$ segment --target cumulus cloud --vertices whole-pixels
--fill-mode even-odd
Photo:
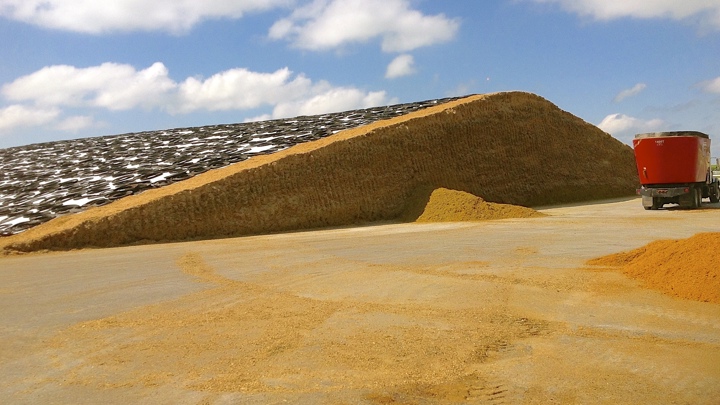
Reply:
[[[380,37],[382,50],[386,52],[403,52],[452,40],[458,31],[460,24],[458,20],[448,18],[442,14],[429,16],[413,9],[407,0],[316,0],[311,3],[294,11],[290,17],[277,21],[269,31],[269,38],[289,40],[297,48],[313,50],[326,50],[338,48],[350,43],[364,43]]]
[[[294,74],[289,68],[281,68],[274,72],[255,72],[240,68],[220,72],[205,79],[192,76],[179,83],[169,77],[168,70],[162,63],[158,62],[145,69],[137,70],[133,66],[110,63],[84,68],[62,65],[46,67],[3,86],[1,95],[17,104],[0,110],[0,129],[20,126],[48,124],[53,121],[55,129],[74,131],[96,125],[89,114],[60,119],[63,109],[71,108],[100,109],[114,111],[135,109],[160,110],[172,114],[181,114],[199,111],[237,111],[268,107],[273,109],[272,118],[315,114],[381,105],[391,102],[384,91],[370,92],[351,87],[335,87],[325,81],[315,82],[301,74]]]
[[[389,99],[384,91],[372,92],[367,93],[354,88],[330,88],[309,98],[286,102],[278,103],[273,110],[272,118],[283,118],[304,115],[314,115],[328,112],[339,111],[343,111],[360,108],[368,108],[388,104],[397,103],[396,99]]]
[[[86,128],[97,127],[102,125],[96,122],[91,116],[72,116],[64,119],[55,125],[55,128],[61,131],[74,133]]]
[[[643,83],[639,83],[631,88],[623,90],[617,94],[613,102],[618,103],[622,101],[627,98],[632,97],[642,92],[647,86]]]
[[[716,77],[718,78],[700,83],[700,88],[704,91],[708,93],[716,93],[720,94],[720,77]]]
[[[63,65],[57,65],[45,67],[31,74],[22,77],[2,87],[2,92],[5,97],[14,101],[31,101],[38,105],[53,106],[85,106],[102,107],[112,110],[125,110],[141,106],[151,108],[166,101],[164,95],[177,86],[168,76],[168,72],[165,66],[158,62],[146,69],[139,71],[129,65],[111,63],[85,68]]]
[[[305,96],[312,92],[313,85],[311,80],[301,75],[293,77],[293,73],[287,68],[280,69],[271,73],[254,72],[239,68],[218,73],[205,80],[201,80],[194,78],[188,78],[180,85],[178,109],[182,112],[204,109],[213,111],[222,110],[235,110],[250,109],[265,105],[275,104],[287,99],[294,100]]]
[[[389,98],[385,91],[371,92],[364,92],[354,88],[328,88],[327,83],[316,86],[316,88],[326,88],[318,94],[309,98],[277,103],[271,114],[264,114],[247,119],[246,122],[259,121],[292,117],[306,115],[314,115],[329,112],[334,112],[351,110],[361,108],[367,108],[398,103],[398,98]]]
[[[407,54],[403,54],[398,56],[388,65],[385,76],[386,78],[391,79],[409,75],[415,73],[414,63],[414,59],[412,55]]]
[[[0,108],[0,131],[12,129],[20,127],[28,127],[44,125],[56,119],[60,114],[60,110],[55,108],[37,108],[20,105],[11,105],[4,108]]]
[[[611,114],[605,117],[598,126],[602,130],[611,134],[617,138],[629,143],[636,133],[653,132],[658,131],[667,125],[662,119],[655,119],[645,120],[622,114]]]
[[[47,28],[94,34],[117,31],[123,32],[134,31],[154,31],[159,30],[177,33],[185,32],[201,21],[210,19],[227,18],[241,18],[246,12],[261,11],[292,4],[294,0],[236,0],[232,1],[222,0],[157,0],[149,1],[127,0],[99,1],[75,0],[0,0],[0,16]]]
[[[655,1],[639,0],[531,0],[538,3],[546,3],[557,4],[567,11],[599,20],[609,20],[627,17],[644,19],[657,18],[668,18],[676,20],[684,20],[690,18],[696,18],[704,25],[720,31],[720,2],[713,0],[659,0]]]

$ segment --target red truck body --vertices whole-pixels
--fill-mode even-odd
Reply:
[[[642,198],[644,209],[657,209],[668,203],[675,203],[687,208],[698,208],[702,202],[702,198],[710,198],[711,203],[717,203],[720,196],[720,187],[717,180],[712,177],[710,154],[710,137],[704,133],[693,131],[679,131],[638,134],[633,141],[637,169],[641,187],[637,192]]]
[[[637,135],[633,141],[638,173],[641,185],[688,183],[706,182],[710,164],[710,140],[707,135],[697,132],[667,132],[644,134]]]

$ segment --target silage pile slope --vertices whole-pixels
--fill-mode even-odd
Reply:
[[[636,180],[633,150],[596,127],[560,109],[543,98],[529,93],[510,92],[469,97],[392,119],[344,131],[324,139],[299,145],[278,153],[255,158],[159,189],[150,191],[81,213],[59,218],[3,241],[6,251],[60,250],[87,247],[105,247],[140,243],[225,237],[357,224],[383,220],[414,219],[418,216],[416,201],[429,198],[431,191],[441,187],[468,192],[492,202],[530,206],[609,198],[634,194]]]
[[[690,238],[681,240],[664,240],[656,241],[635,250],[611,255],[591,260],[587,263],[593,265],[619,267],[629,277],[639,280],[646,286],[680,298],[704,302],[720,303],[720,233],[700,233]]]

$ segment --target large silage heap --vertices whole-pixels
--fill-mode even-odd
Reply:
[[[444,188],[470,193],[489,202],[533,206],[602,199],[633,194],[637,181],[632,150],[596,127],[566,112],[539,96],[519,91],[467,97],[393,118],[346,130],[316,141],[300,144],[279,152],[254,158],[77,214],[61,217],[3,241],[6,251],[31,251],[43,249],[67,249],[227,237],[387,221],[415,220],[435,189]]]

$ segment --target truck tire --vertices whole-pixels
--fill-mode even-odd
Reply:
[[[702,199],[702,192],[701,188],[697,187],[693,187],[691,191],[693,198],[691,209],[695,209],[700,208]]]
[[[720,183],[716,182],[715,182],[711,185],[709,194],[710,202],[712,203],[716,203],[720,202]]]

